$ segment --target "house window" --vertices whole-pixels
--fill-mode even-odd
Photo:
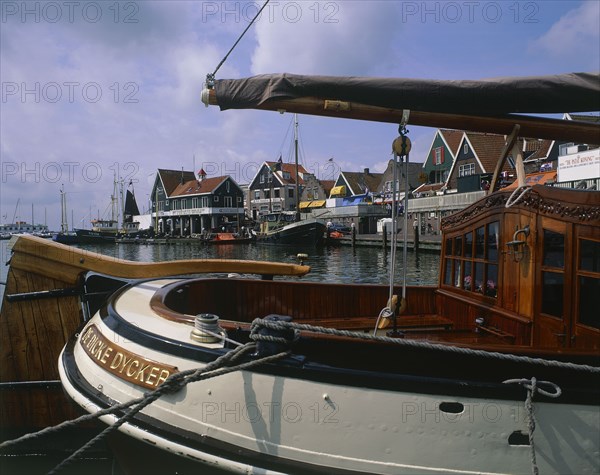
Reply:
[[[224,206],[227,207],[233,207],[233,200],[231,196],[225,196],[224,199]]]
[[[172,203],[171,209],[174,210],[176,210],[180,209],[180,202],[178,200],[174,200]]]
[[[220,202],[219,201],[219,197],[218,195],[214,195],[213,197],[213,201],[216,203]]]
[[[198,198],[192,198],[192,208],[198,208],[199,201]]]
[[[226,192],[230,192],[230,183],[228,180],[225,185],[226,191]]]
[[[207,208],[208,206],[209,208],[209,197],[202,197],[201,200],[201,207]]]
[[[469,164],[460,165],[459,168],[459,177],[469,176],[475,174],[475,164],[473,163],[467,163]]]
[[[469,152],[469,148],[468,143],[465,143],[463,146],[463,154],[468,154]]]
[[[261,173],[260,178],[259,180],[262,185],[265,181],[265,177],[263,173],[262,175]]]
[[[270,190],[266,190],[264,191],[265,199],[270,199],[271,197],[271,195]]]
[[[474,229],[470,229],[463,233],[452,238],[448,238],[445,242],[443,284],[460,288],[470,292],[476,293],[495,298],[497,294],[498,270],[499,222],[495,221]]]
[[[254,198],[255,200],[259,200],[260,198],[260,192],[259,190],[255,190],[254,193]]]
[[[285,180],[289,180],[291,177],[290,173],[286,171],[284,171],[282,172],[282,176]]]
[[[274,189],[274,197],[276,198],[280,198],[280,189],[278,188],[276,189]]]
[[[444,151],[443,147],[438,147],[434,149],[434,165],[440,165],[445,162],[444,161]]]
[[[288,197],[290,198],[294,198],[294,190],[293,188],[289,188],[288,191]]]

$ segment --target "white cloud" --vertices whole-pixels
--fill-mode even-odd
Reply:
[[[266,21],[267,17],[262,17],[256,25],[257,46],[252,57],[252,70],[253,74],[283,72],[288,72],[304,74],[365,75],[377,70],[390,49],[394,28],[394,20],[397,7],[396,2],[284,2],[272,11],[272,21]]]
[[[541,52],[556,57],[567,58],[573,56],[583,57],[588,54],[591,65],[598,62],[600,39],[600,2],[593,0],[583,2],[580,6],[568,12],[555,23],[542,35],[531,43],[530,50],[534,52]]]

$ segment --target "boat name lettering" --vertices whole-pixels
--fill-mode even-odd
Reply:
[[[143,387],[153,389],[157,387],[170,376],[180,371],[175,367],[150,360],[133,353],[113,343],[104,336],[93,323],[85,331],[79,340],[83,349],[94,362],[117,377]]]

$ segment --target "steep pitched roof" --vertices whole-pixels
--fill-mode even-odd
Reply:
[[[485,133],[465,132],[465,135],[472,147],[477,157],[484,172],[488,173],[493,172],[499,159],[506,140],[503,135],[489,134]],[[506,160],[503,170],[511,170]]]
[[[158,169],[158,174],[165,188],[166,195],[170,196],[173,191],[180,185],[183,180],[184,183],[195,179],[195,173],[188,171],[176,170],[162,169]]]
[[[539,148],[529,155],[525,161],[533,161],[546,158],[550,152],[552,145],[554,142],[553,140],[543,139],[539,145]]]
[[[293,185],[297,182],[295,181],[296,175],[296,165],[289,163],[281,163],[281,171],[290,173],[290,178],[286,180],[283,176],[283,173],[281,174],[276,173],[278,181],[284,185],[288,184]],[[303,166],[299,164],[298,166],[299,184],[303,184],[303,180],[302,175],[308,173]],[[267,167],[272,168],[279,163],[275,161],[266,161]]]
[[[183,184],[179,184],[171,194],[171,197],[203,194],[212,192],[229,177],[225,176],[222,176],[220,177],[216,177],[206,178],[200,181],[195,179],[188,181]]]
[[[355,195],[365,193],[367,188],[372,192],[377,190],[380,184],[383,175],[382,173],[348,172],[341,172],[351,190]]]
[[[461,142],[464,132],[459,130],[445,129],[439,129],[440,134],[448,147],[455,157]]]

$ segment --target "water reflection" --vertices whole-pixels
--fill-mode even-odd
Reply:
[[[379,247],[353,247],[348,246],[313,248],[305,248],[294,246],[274,246],[253,244],[210,246],[188,243],[189,244],[153,245],[120,244],[86,245],[79,245],[80,248],[117,258],[141,262],[150,262],[187,259],[238,259],[292,263],[298,263],[297,253],[305,253],[309,256],[305,263],[311,266],[311,271],[303,280],[337,283],[389,283],[389,267],[392,253]],[[438,278],[439,255],[435,253],[415,253],[410,250],[407,254],[407,284],[412,285],[436,285]],[[11,256],[6,247],[8,241],[0,241],[0,255],[2,262],[0,273],[0,281],[5,282],[8,268],[5,264]],[[403,257],[402,249],[396,252],[395,283],[402,284]],[[0,285],[0,296],[5,288]]]

